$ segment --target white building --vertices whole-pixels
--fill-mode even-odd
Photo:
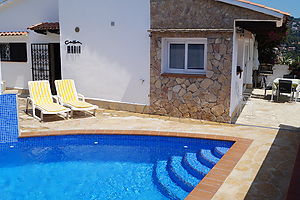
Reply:
[[[237,0],[211,0],[217,9],[224,9],[230,13],[217,12],[213,13],[201,13],[225,20],[226,28],[201,27],[201,24],[188,29],[173,27],[168,27],[168,21],[177,21],[174,10],[173,4],[165,11],[166,23],[163,16],[159,20],[155,17],[163,14],[156,11],[158,5],[163,6],[151,0],[89,0],[85,1],[73,0],[2,0],[0,4],[0,30],[1,72],[8,88],[27,90],[27,81],[46,79],[52,84],[55,79],[74,79],[79,92],[83,94],[91,100],[96,100],[100,105],[112,108],[182,117],[189,117],[219,121],[227,121],[235,114],[241,99],[244,89],[252,85],[252,72],[257,60],[255,53],[255,36],[253,32],[244,30],[248,27],[247,22],[254,22],[273,23],[280,28],[287,14],[270,8]],[[163,51],[169,52],[168,47],[159,43],[161,36],[167,33],[171,35],[190,34],[206,35],[197,46],[203,45],[204,54],[199,56],[204,59],[204,65],[199,75],[195,69],[191,74],[186,70],[179,70],[188,82],[194,82],[200,93],[198,94],[202,105],[193,105],[193,112],[203,112],[203,115],[194,115],[181,109],[179,115],[173,112],[171,99],[175,98],[184,105],[189,103],[173,92],[187,93],[187,86],[181,85],[182,90],[174,89],[175,85],[170,84],[164,87],[165,82],[177,80],[178,73],[173,74],[161,73],[158,82],[154,65],[162,58]],[[201,100],[202,96],[209,96],[210,92],[214,91],[213,86],[203,89],[202,84],[196,85],[205,80],[208,84],[216,82],[213,78],[216,72],[210,71],[207,60],[214,56],[208,51],[211,39],[216,32],[221,42],[225,39],[223,35],[229,35],[229,44],[232,51],[220,56],[220,60],[225,56],[232,55],[224,67],[232,73],[228,75],[229,82],[225,80],[221,85],[226,86],[228,93],[223,99],[218,97],[209,97],[210,109],[202,109],[206,100]],[[194,2],[186,2],[179,5],[187,4],[192,8],[201,5]],[[184,26],[188,21],[182,21],[179,15],[177,26]],[[245,11],[249,12],[255,18],[243,15]],[[238,23],[245,27],[241,35]],[[241,66],[242,74],[237,73],[237,66]],[[178,42],[183,42],[183,38],[173,38]],[[157,26],[165,28],[156,28],[157,21],[163,21]],[[223,107],[216,112],[215,106]],[[188,41],[197,41],[196,37]],[[196,18],[200,23],[203,18]],[[155,50],[157,43],[160,50]],[[205,5],[207,1],[199,0]],[[192,79],[196,74],[198,79]],[[165,38],[164,41],[173,41]],[[165,58],[166,64],[170,61]],[[220,116],[209,117],[216,114]]]
[[[52,22],[59,21],[58,4],[58,0],[29,0],[23,1],[19,0],[5,1],[0,5],[0,16],[1,20],[0,27],[0,42],[2,46],[2,52],[6,48],[7,50],[6,55],[3,55],[1,60],[2,76],[6,82],[6,86],[10,88],[24,89],[28,89],[27,82],[32,80],[32,68],[31,45],[39,43],[59,43],[60,39],[59,35],[50,33],[46,35],[36,33],[27,29],[29,26],[43,22]],[[19,55],[22,54],[24,57],[14,58],[13,52]],[[9,46],[15,46],[10,48]]]

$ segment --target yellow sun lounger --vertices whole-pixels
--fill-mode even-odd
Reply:
[[[55,85],[57,93],[58,98],[61,104],[71,109],[71,116],[73,116],[73,111],[88,111],[93,110],[93,115],[95,116],[98,106],[85,102],[85,99],[83,95],[77,93],[77,91],[75,85],[74,80],[66,79],[64,80],[55,80]]]
[[[31,104],[33,112],[33,117],[41,121],[43,121],[43,115],[46,114],[61,114],[65,113],[67,119],[69,116],[69,112],[71,112],[71,110],[59,104],[58,99],[54,97],[51,93],[49,81],[45,80],[41,81],[30,81],[28,82],[30,97],[27,98],[26,111],[27,114],[28,112],[28,108],[29,104]],[[40,118],[36,116],[35,112],[35,108],[41,111],[41,113]],[[55,104],[53,100],[57,100]]]

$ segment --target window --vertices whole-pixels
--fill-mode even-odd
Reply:
[[[1,61],[16,62],[27,62],[27,52],[26,43],[0,43],[0,51]]]
[[[206,70],[207,46],[207,39],[203,38],[167,38],[163,39],[162,60],[162,73],[175,73],[196,74],[204,74]]]

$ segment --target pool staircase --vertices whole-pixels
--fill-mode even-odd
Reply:
[[[160,192],[170,199],[175,200],[179,200],[184,199],[213,167],[222,157],[230,148],[224,147],[216,147],[211,150],[203,149],[196,153],[187,153],[183,156],[174,156],[170,157],[167,161],[163,160],[157,161],[154,167],[153,174],[153,179]]]

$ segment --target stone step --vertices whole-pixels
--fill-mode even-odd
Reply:
[[[224,147],[215,147],[213,151],[213,154],[217,157],[221,159],[227,152],[230,148]]]
[[[199,179],[195,177],[191,174],[182,166],[182,157],[180,156],[174,156],[170,158],[167,164],[167,169],[172,180],[176,183],[187,192],[191,192],[197,185],[200,181]]]
[[[167,161],[158,161],[155,166],[153,173],[153,179],[158,188],[161,192],[163,194],[167,197],[173,200],[182,200],[189,194],[174,182],[171,179],[167,170]]]
[[[213,155],[211,151],[212,150],[206,149],[202,149],[197,155],[198,160],[203,164],[210,168],[213,168],[214,166],[220,159]]]
[[[196,153],[186,153],[184,157],[183,156],[182,164],[185,169],[191,174],[196,177],[200,180],[202,180],[205,175],[210,171],[210,168],[202,164],[197,158],[197,157]]]

